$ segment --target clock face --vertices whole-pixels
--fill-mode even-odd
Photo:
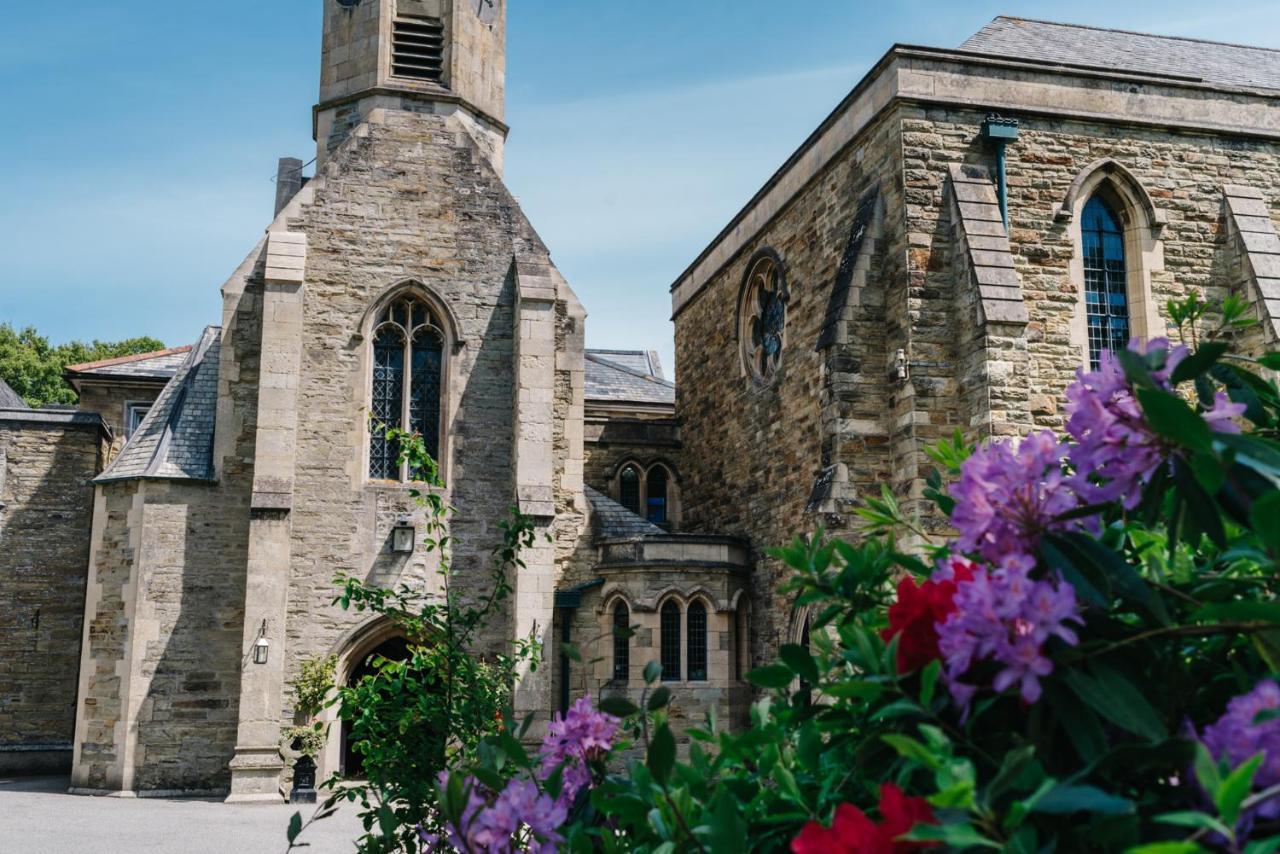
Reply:
[[[502,0],[473,0],[476,4],[476,14],[483,23],[488,24],[492,24],[498,16],[499,7]]]

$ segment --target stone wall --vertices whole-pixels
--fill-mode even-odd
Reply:
[[[29,418],[13,411],[0,418],[0,699],[0,774],[29,772],[62,773],[69,767],[74,724],[76,675],[79,668],[86,560],[93,501],[92,481],[105,455],[105,435],[97,418],[35,412]]]
[[[674,475],[669,492],[669,515],[678,518],[681,469],[681,447],[678,422],[673,418],[645,418],[603,414],[588,417],[585,427],[585,484],[617,501],[616,474],[624,462],[633,461],[645,469],[656,463],[664,463]]]
[[[744,247],[676,316],[677,406],[683,439],[683,530],[738,535],[750,540],[758,563],[751,581],[753,661],[764,660],[799,630],[800,619],[774,593],[784,569],[759,555],[824,522],[829,529],[847,524],[840,510],[890,476],[888,442],[904,408],[886,382],[892,353],[904,333],[905,310],[882,283],[900,280],[906,249],[903,235],[891,232],[863,243],[866,258],[849,260],[861,273],[842,298],[832,299],[861,202],[875,189],[887,210],[901,209],[902,187],[895,171],[898,153],[895,126],[888,118],[869,131],[863,142],[843,152],[757,237]],[[737,332],[737,305],[748,261],[763,247],[780,255],[789,291],[784,350],[777,374],[765,385],[754,381],[742,369]],[[820,500],[823,517],[805,511],[830,467],[838,467],[839,488],[818,492],[843,498],[839,506]]]
[[[109,454],[102,464],[104,468],[115,458],[126,441],[125,431],[126,403],[153,403],[165,385],[163,381],[148,383],[99,383],[81,381],[79,409],[100,415],[112,438]]]

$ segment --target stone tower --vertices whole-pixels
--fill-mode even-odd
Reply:
[[[403,110],[458,116],[501,172],[502,146],[508,129],[503,122],[505,74],[505,0],[325,0],[320,97],[314,112],[314,132],[320,165],[348,134],[375,110]]]

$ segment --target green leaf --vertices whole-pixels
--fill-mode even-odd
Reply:
[[[1265,839],[1251,841],[1243,848],[1243,854],[1275,854],[1280,848],[1280,836],[1273,836]]]
[[[627,698],[619,696],[604,697],[600,702],[599,709],[603,712],[621,718],[629,717],[640,711],[638,706]]]
[[[287,832],[288,843],[292,846],[302,831],[303,822],[302,817],[300,812],[295,812],[292,816],[289,821]]]
[[[671,690],[665,686],[661,686],[655,689],[648,699],[647,706],[648,711],[656,711],[667,706],[671,698]]]
[[[643,673],[643,677],[646,684],[652,684],[660,678],[661,674],[661,666],[658,661],[652,660],[645,665]]]
[[[811,684],[816,684],[820,678],[817,665],[808,649],[798,644],[783,644],[779,650],[779,657],[792,671],[805,681]]]
[[[935,691],[936,686],[941,670],[941,659],[934,659],[921,672],[920,702],[922,706],[927,707],[931,704]]]
[[[1156,389],[1138,388],[1136,394],[1149,424],[1156,433],[1183,447],[1202,452],[1211,452],[1213,439],[1212,432],[1207,423],[1181,398],[1174,394]]]
[[[1228,350],[1228,345],[1221,342],[1207,342],[1199,347],[1196,351],[1178,364],[1171,375],[1171,381],[1174,386],[1206,372]]]
[[[1266,754],[1259,753],[1237,767],[1224,779],[1214,794],[1214,802],[1224,823],[1233,828],[1239,819],[1241,805],[1252,787],[1254,777]]]
[[[775,664],[761,667],[752,670],[746,674],[747,681],[764,688],[779,689],[788,687],[794,681],[795,673],[791,668],[783,664]]]
[[[1144,844],[1126,849],[1125,854],[1201,854],[1207,850],[1193,842],[1173,841]]]
[[[1195,740],[1195,753],[1194,768],[1197,780],[1206,792],[1213,793],[1217,791],[1221,784],[1221,777],[1217,763],[1210,754],[1202,742]]]
[[[711,813],[709,842],[712,854],[740,854],[749,850],[746,824],[738,811],[735,797],[726,789],[721,789],[714,798],[711,805]]]
[[[568,643],[562,643],[561,648],[562,654],[573,661],[580,663],[582,660],[581,655],[578,649],[575,645]]]
[[[941,757],[937,756],[923,744],[907,736],[898,734],[886,734],[881,736],[881,740],[890,746],[904,758],[913,759],[928,768],[933,769],[939,768],[941,764]]]
[[[1065,671],[1064,679],[1075,695],[1103,717],[1125,730],[1153,742],[1163,741],[1167,736],[1167,731],[1159,715],[1139,689],[1117,671],[1106,665],[1095,664],[1088,674],[1081,667]]]
[[[1280,625],[1280,603],[1248,600],[1241,600],[1207,605],[1196,610],[1190,615],[1189,620],[1195,622],[1207,621],[1218,622],[1242,622],[1246,621],[1273,622]]]
[[[1001,845],[981,835],[978,831],[968,824],[949,824],[939,825],[917,824],[910,832],[896,839],[907,841],[933,841],[942,842],[949,848],[960,850],[971,847],[982,847],[1000,850]]]
[[[1000,769],[987,787],[984,794],[984,802],[989,806],[994,805],[1004,791],[1014,784],[1017,779],[1031,766],[1035,756],[1035,745],[1029,745],[1006,753]]]
[[[1280,559],[1280,491],[1273,491],[1254,502],[1250,510],[1250,522],[1254,531],[1274,558]]]
[[[647,755],[646,766],[657,782],[665,786],[674,766],[676,753],[676,744],[674,736],[668,724],[664,723],[655,730]]]
[[[1155,822],[1177,826],[1208,830],[1222,835],[1229,840],[1235,835],[1228,826],[1211,815],[1194,811],[1180,811],[1164,814],[1156,817]]]
[[[1125,815],[1133,813],[1135,809],[1133,802],[1125,798],[1115,796],[1091,785],[1072,785],[1060,784],[1040,798],[1032,808],[1033,812],[1053,814],[1069,814],[1079,812],[1085,812],[1106,815]]]

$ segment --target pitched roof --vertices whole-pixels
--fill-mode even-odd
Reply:
[[[999,57],[1075,66],[1083,66],[1169,77],[1221,86],[1280,89],[1280,50],[1178,37],[1164,36],[1004,16],[996,18],[961,45],[961,50]]]
[[[212,480],[214,476],[212,453],[217,395],[220,328],[211,326],[205,329],[197,345],[186,348],[183,361],[118,456],[96,480],[100,482],[138,478],[155,478],[185,480]]]
[[[30,408],[23,398],[19,395],[2,379],[0,379],[0,409],[28,409]]]
[[[597,539],[604,539],[645,536],[650,535],[664,535],[668,533],[627,508],[589,486],[584,486],[584,493],[591,507],[591,527]]]
[[[675,405],[675,385],[664,378],[656,353],[649,351],[587,350],[585,354],[585,399],[618,403],[633,403]]]
[[[156,351],[67,366],[64,373],[77,378],[88,377],[117,378],[146,378],[167,379],[173,377],[183,364],[193,347],[189,345]]]

